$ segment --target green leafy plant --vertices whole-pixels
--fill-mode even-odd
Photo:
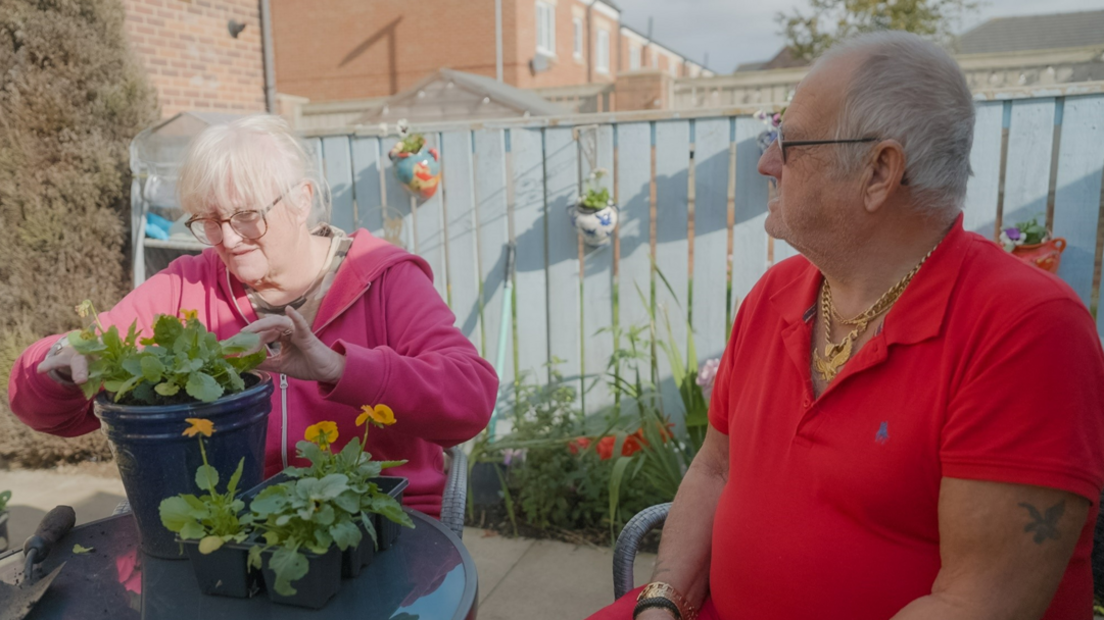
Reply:
[[[305,433],[305,440],[298,442],[296,447],[299,457],[309,460],[311,465],[305,468],[289,467],[283,472],[291,478],[310,476],[318,478],[337,473],[346,476],[350,488],[355,491],[360,500],[359,510],[354,515],[363,524],[374,544],[378,545],[375,529],[370,526],[370,514],[378,514],[405,527],[414,528],[413,522],[396,499],[380,489],[374,479],[379,477],[383,470],[405,464],[407,460],[373,461],[370,453],[363,451],[371,426],[389,426],[395,422],[394,414],[387,405],[364,406],[356,421],[357,425],[365,427],[363,438],[354,437],[337,453],[332,452],[332,446],[338,436],[336,423],[325,421],[309,426]]]
[[[290,596],[297,592],[291,584],[306,575],[310,567],[304,550],[317,554],[325,554],[333,544],[343,550],[361,543],[362,534],[353,517],[360,513],[361,500],[345,475],[335,473],[320,477],[307,476],[270,486],[261,491],[249,504],[254,526],[262,532],[263,544],[254,544],[249,551],[249,565],[258,569],[262,567],[263,552],[276,547],[269,560],[269,567],[275,574],[274,590],[283,595]]]
[[[251,354],[244,354],[260,345],[257,334],[243,332],[221,342],[198,321],[195,311],[183,311],[184,319],[162,314],[155,317],[152,337],[139,339],[136,320],[123,337],[115,326],[104,328],[91,302],[86,300],[76,308],[81,317],[92,317],[92,323],[83,330],[68,334],[69,343],[79,353],[89,358],[89,380],[80,386],[89,399],[102,389],[110,394],[115,402],[144,405],[170,404],[190,401],[213,402],[225,394],[240,392],[246,388],[243,375],[264,361],[266,353],[263,348]]]
[[[9,489],[4,491],[0,491],[0,513],[1,513],[7,510],[7,505],[10,500],[12,493]]]
[[[425,139],[423,134],[419,133],[413,133],[403,137],[399,143],[398,152],[403,153],[415,154],[421,151],[425,144]]]
[[[338,438],[337,425],[331,421],[323,421],[307,427],[303,440],[296,444],[298,456],[311,462],[309,467],[289,467],[283,471],[291,480],[263,489],[249,505],[254,525],[262,534],[263,543],[250,547],[249,564],[260,569],[264,552],[274,547],[269,566],[276,575],[275,590],[286,597],[297,593],[291,584],[308,573],[309,563],[302,550],[323,555],[333,544],[342,550],[361,544],[364,531],[378,544],[371,514],[378,514],[411,529],[415,525],[396,499],[381,490],[374,481],[384,469],[401,465],[407,461],[371,461],[371,455],[363,450],[371,426],[387,426],[395,422],[394,414],[384,404],[373,407],[365,406],[356,424],[366,426],[363,439],[354,437],[336,454],[331,449]]]
[[[199,442],[203,463],[196,471],[195,481],[200,490],[207,492],[203,495],[182,494],[164,499],[159,506],[160,517],[163,525],[169,530],[175,532],[184,540],[199,540],[199,551],[204,554],[209,554],[231,541],[238,543],[245,541],[251,531],[252,515],[242,513],[245,507],[244,502],[236,497],[244,465],[244,457],[240,460],[236,469],[227,483],[225,492],[218,492],[219,472],[208,463],[203,437],[210,437],[214,430],[213,424],[207,419],[188,418],[190,426],[182,433],[187,436],[195,436]]]
[[[585,184],[585,189],[584,194],[579,203],[579,206],[585,208],[593,210],[600,210],[606,208],[610,201],[610,193],[608,188],[601,185],[601,179],[608,173],[602,169],[598,169],[590,174]]]

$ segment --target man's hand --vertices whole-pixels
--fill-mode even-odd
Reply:
[[[1043,616],[1057,590],[1089,514],[1090,504],[1088,500],[1072,493],[1043,487],[943,478],[939,501],[940,552],[942,565],[930,595],[914,601],[895,616],[892,620],[998,620],[1037,620]]]

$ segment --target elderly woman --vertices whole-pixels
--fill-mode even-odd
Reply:
[[[378,459],[409,459],[409,464],[391,471],[410,478],[406,504],[437,517],[445,481],[442,449],[470,439],[486,426],[498,387],[494,370],[454,326],[454,317],[432,286],[430,268],[423,260],[361,230],[349,235],[324,223],[329,210],[325,186],[312,178],[310,159],[283,119],[260,115],[209,128],[194,140],[183,162],[178,183],[182,208],[189,214],[188,229],[209,248],[197,256],[183,256],[130,293],[100,319],[124,328],[135,320],[148,332],[155,315],[196,309],[199,320],[222,340],[241,331],[255,332],[275,353],[260,367],[273,373],[276,382],[266,447],[265,475],[272,475],[291,464],[302,465],[293,447],[308,426],[321,420],[337,420],[341,436],[356,436],[354,421],[361,405],[387,404],[396,412],[397,424],[371,435],[367,449]],[[56,335],[35,343],[22,354],[12,371],[8,391],[12,411],[33,429],[63,436],[75,436],[98,430],[99,422],[77,385],[88,379],[87,361]]]

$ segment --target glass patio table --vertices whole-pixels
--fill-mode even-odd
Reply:
[[[440,522],[417,511],[407,510],[415,524],[414,530],[404,529],[393,547],[377,554],[357,578],[343,580],[340,590],[321,611],[273,604],[263,592],[247,600],[200,594],[189,560],[163,560],[144,555],[138,549],[138,531],[131,512],[78,526],[62,539],[38,570],[44,575],[64,561],[66,565],[26,620],[165,620],[275,620],[318,617],[372,620],[474,620],[476,616],[478,579],[474,563],[460,540]],[[16,573],[22,573],[23,553],[17,552],[0,561],[0,580],[14,584]],[[75,543],[94,550],[87,553],[73,554]]]

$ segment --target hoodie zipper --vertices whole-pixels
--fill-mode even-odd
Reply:
[[[281,404],[282,413],[281,414],[281,452],[283,468],[288,468],[288,435],[287,394],[288,382],[286,374],[280,374]]]

